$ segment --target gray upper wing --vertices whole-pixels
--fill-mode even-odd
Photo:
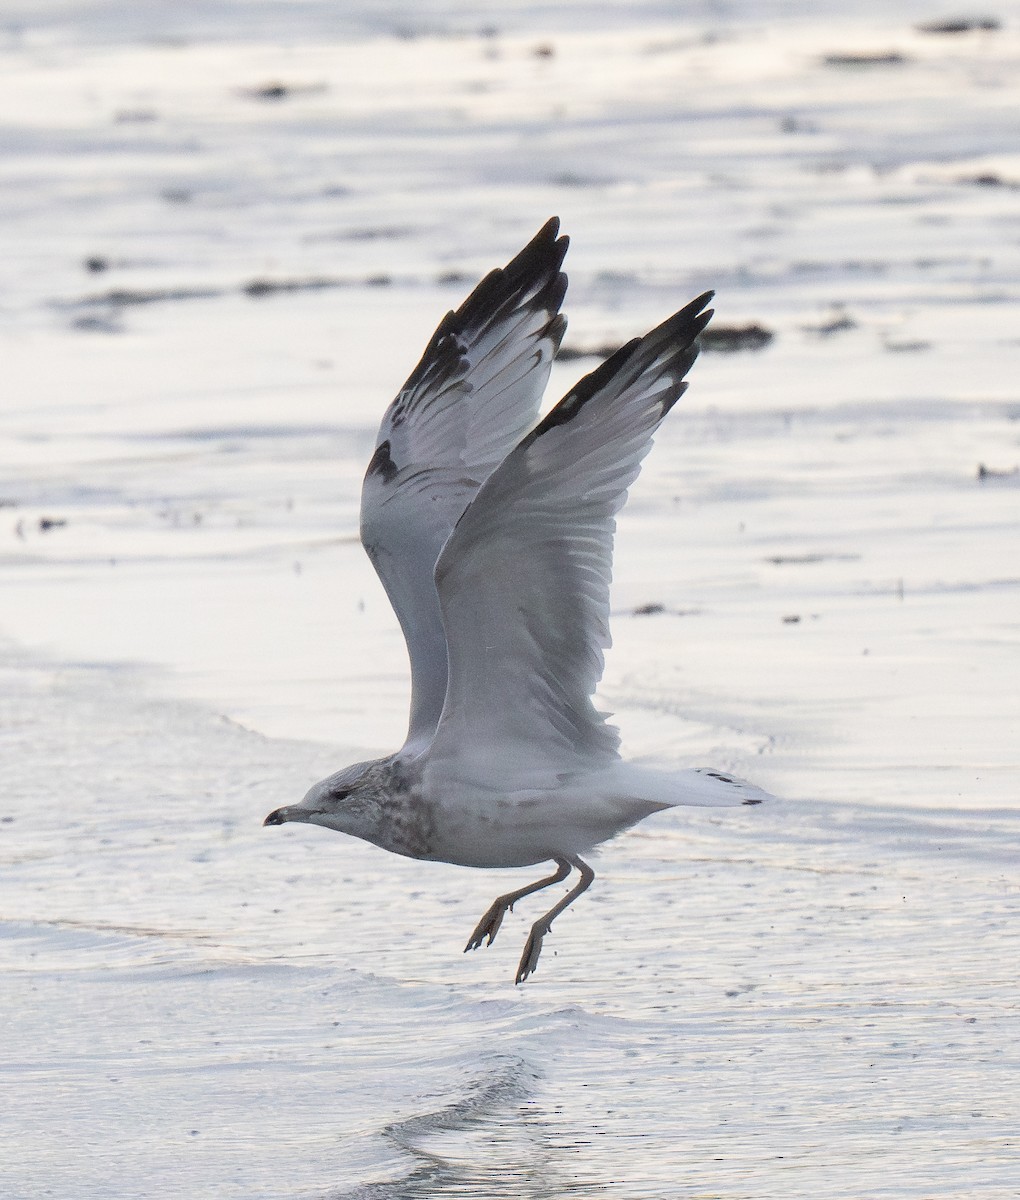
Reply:
[[[425,745],[434,733],[447,692],[447,649],[433,571],[442,547],[483,481],[534,425],[551,366],[566,327],[559,313],[567,283],[560,269],[568,243],[554,217],[508,265],[487,275],[456,312],[449,312],[437,328],[420,362],[384,415],[362,490],[361,538],[401,623],[411,663],[412,695],[407,746]]]
[[[684,378],[698,353],[698,336],[711,317],[708,292],[644,337],[628,344],[577,385],[491,474],[465,512],[438,560],[436,576],[448,644],[450,677],[445,706],[429,758],[443,776],[501,781],[504,787],[526,787],[558,771],[589,768],[617,759],[619,734],[594,707],[591,698],[602,673],[609,636],[609,603],[615,518],[651,444],[655,428],[686,388]]]

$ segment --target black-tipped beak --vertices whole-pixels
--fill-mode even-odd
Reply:
[[[265,819],[263,823],[264,826],[268,826],[281,825],[285,823],[285,818],[281,815],[283,810],[276,810],[268,815]]]

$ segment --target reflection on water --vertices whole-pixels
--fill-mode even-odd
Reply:
[[[590,1184],[571,1182],[569,1164],[579,1147],[563,1145],[535,1107],[536,1070],[523,1059],[499,1057],[491,1063],[491,1074],[477,1080],[462,1098],[439,1109],[386,1126],[382,1134],[409,1162],[408,1173],[394,1180],[331,1193],[334,1200],[424,1200],[428,1197],[443,1196],[508,1198],[524,1196],[528,1200],[551,1200],[590,1191]]]

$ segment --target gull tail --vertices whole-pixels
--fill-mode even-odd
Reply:
[[[649,803],[653,811],[680,806],[719,807],[742,805],[757,805],[775,798],[760,787],[723,771],[710,768],[698,768],[674,771],[651,768],[631,763],[619,762],[614,768],[631,794]]]
[[[682,805],[704,806],[756,805],[775,798],[771,794],[756,785],[727,773],[710,768],[697,768],[678,773],[674,779],[681,797],[671,802],[669,806]]]

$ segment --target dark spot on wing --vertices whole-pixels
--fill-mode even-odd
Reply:
[[[524,440],[523,445],[530,444],[554,427],[566,424],[575,418],[587,402],[605,386],[630,357],[640,343],[640,339],[633,339],[618,350],[595,370],[580,380],[573,390],[559,402]]]
[[[726,774],[713,770],[704,770],[699,773],[734,787],[739,787],[741,782]],[[746,797],[740,802],[744,805],[757,805],[762,803],[762,799],[758,797]]]
[[[384,482],[388,483],[392,481],[400,470],[393,461],[390,454],[390,444],[387,439],[378,446],[371,459],[366,472],[366,477],[374,475],[380,475]]]

